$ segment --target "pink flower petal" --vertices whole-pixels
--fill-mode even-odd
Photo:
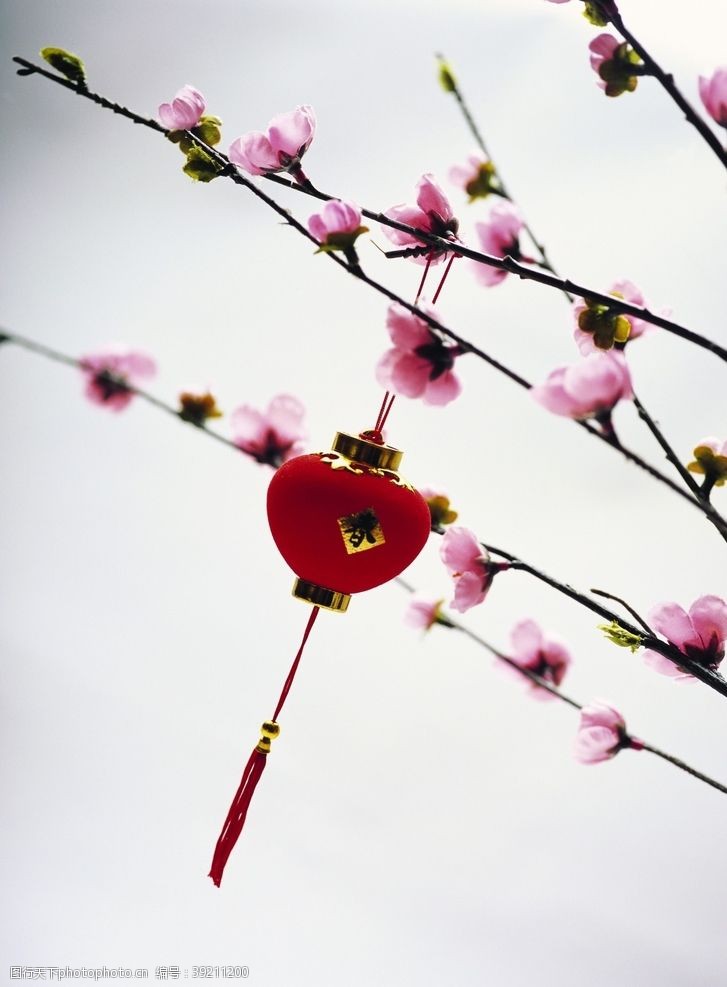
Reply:
[[[514,626],[510,634],[513,653],[512,658],[519,666],[528,667],[538,663],[540,650],[543,642],[542,631],[536,622],[530,619],[524,619]]]
[[[483,577],[471,572],[465,572],[455,580],[455,590],[454,597],[450,604],[453,609],[463,613],[484,601],[488,587],[484,582]]]
[[[158,111],[161,123],[168,130],[191,129],[197,125],[205,110],[205,99],[199,91],[190,85],[186,85],[178,91],[171,103],[160,104]]]
[[[384,353],[378,362],[375,369],[375,374],[377,382],[386,390],[392,390],[392,374],[393,368],[402,351],[396,348],[392,348]]]
[[[428,173],[422,176],[416,186],[417,198],[417,205],[427,215],[433,213],[445,223],[453,218],[453,212],[448,199],[432,174]]]
[[[563,389],[585,409],[594,411],[612,408],[620,399],[632,396],[630,376],[624,357],[621,353],[610,352],[592,354],[567,369],[563,378]]]
[[[619,740],[619,736],[614,730],[606,726],[586,726],[580,728],[576,737],[574,753],[577,760],[585,764],[592,764],[611,759],[615,755]]]
[[[125,376],[129,379],[151,378],[157,373],[157,366],[155,360],[149,355],[140,351],[130,351],[120,357],[117,363],[117,372]]]
[[[625,729],[625,721],[622,715],[614,708],[600,701],[595,701],[584,706],[581,711],[581,724],[588,726],[604,726],[614,730]]]
[[[484,571],[484,564],[487,560],[485,551],[472,531],[461,526],[449,527],[442,539],[440,546],[440,555],[445,566],[451,575],[469,571]]]
[[[727,127],[727,68],[723,67],[715,70],[711,78],[699,77],[699,93],[706,110],[719,125]]]
[[[386,217],[395,221],[431,233],[431,218],[418,207],[403,204],[394,206],[384,212]],[[387,226],[382,226],[382,231],[394,244],[404,247],[422,245],[422,241],[412,234]]]
[[[282,443],[291,442],[303,438],[305,433],[302,423],[305,413],[305,408],[301,401],[290,395],[282,394],[273,398],[268,407],[266,416],[268,426],[274,430]]]
[[[387,313],[387,328],[392,341],[397,348],[413,351],[417,347],[431,342],[432,336],[430,329],[423,321],[402,306],[395,303],[389,306]]]
[[[576,418],[580,417],[584,411],[583,404],[575,399],[572,395],[565,390],[563,383],[567,368],[560,368],[550,373],[544,384],[532,387],[530,391],[531,397],[548,410],[556,414]]]
[[[431,367],[429,362],[413,353],[400,350],[398,358],[393,364],[391,370],[391,386],[394,391],[407,397],[414,398],[423,395],[428,384]]]
[[[308,230],[316,239],[322,243],[326,241],[329,231],[325,222],[321,214],[312,214],[308,220]]]
[[[424,392],[423,399],[426,404],[437,406],[444,406],[457,398],[461,392],[462,389],[460,381],[452,371],[446,371],[435,379],[428,381]]]
[[[441,603],[438,599],[434,601],[417,598],[414,598],[410,603],[405,612],[404,619],[405,624],[414,629],[428,630],[434,623]]]
[[[488,221],[475,224],[475,228],[481,243],[483,252],[498,257],[502,257],[511,252],[513,246],[517,241],[524,222],[517,208],[507,201],[493,207],[490,211]]]
[[[605,60],[611,59],[616,49],[619,47],[620,43],[615,37],[607,33],[602,33],[592,40],[589,45],[589,49],[591,53],[590,61],[593,69],[597,72],[601,63]]]
[[[320,219],[327,234],[355,233],[361,225],[361,213],[358,207],[353,204],[337,200],[331,200],[324,205],[319,216],[312,216],[309,221],[309,228],[313,219]],[[319,236],[323,240],[326,236]]]
[[[496,286],[506,279],[508,275],[507,271],[480,263],[476,261],[472,261],[467,264],[479,282],[486,287]]]
[[[452,183],[464,189],[474,179],[478,176],[481,166],[487,163],[488,159],[480,152],[475,152],[468,156],[466,165],[456,165],[451,167],[449,171],[449,178]]]
[[[647,617],[648,623],[659,633],[680,650],[683,650],[685,644],[701,647],[701,642],[689,616],[681,606],[674,602],[667,602],[652,608]]]
[[[710,647],[710,643],[714,637],[722,646],[727,638],[727,602],[714,595],[705,595],[696,600],[690,608],[689,615],[695,631],[699,637],[705,650]]]
[[[231,427],[236,444],[244,448],[257,450],[263,440],[266,428],[263,416],[260,411],[248,405],[244,405],[235,409],[230,416]]]
[[[640,307],[645,307],[645,302],[644,297],[642,292],[634,283],[627,279],[622,279],[612,283],[608,293],[621,295],[625,301]]]
[[[271,120],[268,129],[268,135],[271,146],[275,152],[282,152],[292,158],[300,156],[307,150],[315,135],[316,121],[314,110],[311,105],[301,105],[292,111],[280,114]]]
[[[673,678],[676,681],[685,681],[693,678],[691,674],[681,669],[674,663],[657,652],[648,649],[643,652],[643,659],[645,664],[654,671],[662,675]]]
[[[251,131],[236,139],[230,146],[228,156],[231,161],[250,174],[255,175],[260,175],[270,171],[280,170],[280,164],[278,156],[266,135],[257,131]]]
[[[549,672],[546,677],[550,678],[555,686],[559,686],[563,680],[572,660],[570,653],[566,646],[560,641],[550,636],[544,636],[541,652],[541,656],[546,662],[549,667]]]

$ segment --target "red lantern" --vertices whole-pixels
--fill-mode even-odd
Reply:
[[[268,519],[277,547],[298,578],[293,591],[295,596],[328,609],[346,611],[351,594],[373,588],[397,576],[417,557],[427,540],[430,529],[430,512],[425,500],[397,472],[403,453],[395,448],[374,442],[362,436],[336,433],[332,452],[304,455],[288,461],[276,473],[268,490]]]
[[[292,595],[314,605],[303,638],[271,720],[263,722],[259,742],[250,756],[215,849],[210,875],[216,885],[220,884],[227,859],[243,827],[251,798],[265,767],[272,742],[280,732],[277,718],[289,691],[306,642],[320,608],[345,612],[352,594],[377,586],[399,575],[418,555],[428,539],[431,521],[427,501],[397,473],[404,453],[383,443],[377,431],[355,436],[337,432],[331,452],[310,454],[291,459],[276,472],[268,491],[268,515],[271,532],[281,553],[297,576]]]

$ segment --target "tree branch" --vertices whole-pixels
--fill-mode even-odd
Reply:
[[[445,616],[447,626],[460,632],[539,687],[544,689],[560,701],[578,710],[582,710],[584,705],[573,699],[529,668],[524,668],[447,612]],[[686,764],[685,762],[646,743],[639,738],[639,749],[652,753],[723,793],[727,794],[727,787]],[[395,581],[410,593],[415,592],[414,588],[399,576]]]
[[[498,258],[473,250],[462,244],[417,229],[384,216],[382,212],[361,208],[362,215],[380,224],[412,235],[423,243],[436,247],[438,251],[451,252],[483,264],[505,271],[521,279],[533,281],[607,306],[612,310],[656,325],[711,352],[727,363],[727,350],[716,342],[681,325],[645,309],[566,279],[559,278],[547,271],[529,267],[510,257]],[[162,134],[167,133],[156,121],[139,116],[126,108],[46,70],[16,55],[12,60],[22,66],[24,75],[36,73],[112,111]],[[223,174],[248,188],[288,220],[287,212],[262,193],[260,189],[242,177],[226,156],[189,131],[183,131],[187,137],[223,167]],[[340,198],[315,189],[309,182],[302,184],[293,183],[275,174],[266,174],[263,178],[303,194],[325,201]],[[291,223],[312,241],[317,243],[304,227]]]

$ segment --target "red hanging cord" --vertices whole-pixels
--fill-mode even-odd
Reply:
[[[449,273],[454,260],[457,255],[453,253],[450,258],[443,275],[438,287],[437,288],[432,300],[432,306],[435,305]]]
[[[434,254],[435,253],[431,252],[427,256],[427,260],[420,284],[415,297],[414,304],[416,306],[422,293]]]
[[[217,842],[209,875],[219,888],[228,858],[243,828],[252,796],[267,763],[267,755],[271,748],[271,740],[278,736],[280,729],[276,721],[282,709],[292,684],[307,641],[320,608],[316,606],[311,613],[298,651],[281,692],[272,720],[262,724],[260,740],[248,759],[238,788]]]
[[[396,397],[396,394],[392,395],[386,408],[382,416],[378,425],[378,429],[382,432]],[[388,391],[387,396],[388,398]]]
[[[376,420],[373,431],[379,433],[381,429],[381,422],[386,408],[387,402],[389,398],[390,392],[387,390],[384,395]]]

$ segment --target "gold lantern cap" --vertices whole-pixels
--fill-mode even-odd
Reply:
[[[294,597],[321,608],[341,613],[346,612],[352,595],[334,591],[298,577],[295,582],[292,593]]]
[[[355,435],[343,432],[337,432],[334,438],[332,446],[333,451],[352,461],[381,469],[397,472],[403,458],[403,451],[381,442],[377,442],[365,437],[366,433]]]

